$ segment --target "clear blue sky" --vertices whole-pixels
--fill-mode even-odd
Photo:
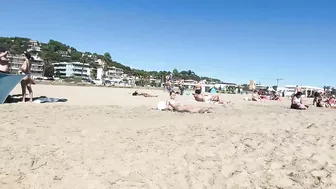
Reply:
[[[50,39],[54,39],[75,47],[79,50],[101,53],[110,52],[113,59],[131,67],[149,70],[156,70],[191,69],[200,75],[216,77],[228,82],[247,83],[251,78],[264,84],[275,84],[276,80],[264,80],[260,78],[273,78],[280,77],[286,79],[279,84],[297,84],[319,86],[327,85],[336,86],[336,0],[193,0],[53,0],[12,0],[1,3],[6,7],[1,9],[0,14],[2,21],[0,36],[18,36],[27,37],[46,42]]]

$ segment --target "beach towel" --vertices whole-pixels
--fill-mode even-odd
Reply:
[[[25,76],[26,75],[15,75],[0,73],[0,104],[3,104],[6,99],[7,98],[9,94],[14,88]]]
[[[61,102],[67,102],[67,99],[57,98],[40,98],[33,101],[36,103],[46,103]]]

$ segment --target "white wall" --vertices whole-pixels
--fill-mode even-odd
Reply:
[[[103,79],[102,78],[103,72],[103,68],[97,68],[97,75],[96,79],[99,80]]]

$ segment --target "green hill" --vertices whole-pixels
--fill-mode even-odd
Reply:
[[[162,79],[171,72],[167,71],[148,71],[136,69],[131,69],[130,67],[116,61],[112,60],[110,53],[107,52],[102,55],[100,54],[89,52],[83,52],[79,51],[75,48],[57,41],[50,39],[48,43],[37,42],[40,44],[41,50],[39,54],[44,61],[48,63],[67,61],[75,61],[89,63],[91,67],[95,67],[99,66],[94,61],[98,59],[103,59],[107,63],[109,67],[113,66],[118,68],[122,68],[126,74],[137,76],[143,78],[149,78],[150,75],[158,79]],[[28,50],[29,46],[29,41],[32,39],[20,37],[0,37],[0,47],[3,47],[7,49],[13,54],[22,54]],[[203,77],[199,76],[194,72],[190,70],[180,71],[180,72],[175,68],[173,72],[176,79],[191,79],[199,81],[203,79],[217,83],[221,81],[218,79],[207,77]]]

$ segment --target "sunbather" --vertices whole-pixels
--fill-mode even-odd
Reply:
[[[333,95],[329,100],[325,100],[325,101],[321,98],[318,99],[315,104],[316,104],[317,107],[322,107],[336,109],[335,99],[335,95]]]
[[[335,100],[335,95],[333,95],[327,100],[326,105],[326,107],[329,108],[335,108],[336,107]]]
[[[195,100],[199,102],[211,102],[220,104],[224,104],[227,103],[227,104],[231,103],[230,101],[226,102],[223,101],[223,99],[222,101],[218,95],[213,95],[215,96],[202,94],[193,93]]]
[[[301,95],[302,97],[302,92],[297,92],[292,98],[291,104],[291,108],[294,109],[304,110],[308,109],[309,106],[303,104],[302,102]]]
[[[166,103],[166,109],[164,110],[168,110],[180,112],[198,113],[211,113],[211,108],[205,108],[193,107],[189,105],[183,105],[177,101],[175,100],[176,94],[174,91],[171,91],[170,94],[170,101],[169,99]]]
[[[131,96],[137,96],[152,97],[158,97],[158,95],[151,95],[153,94],[138,92],[137,90],[131,94],[133,95]]]

